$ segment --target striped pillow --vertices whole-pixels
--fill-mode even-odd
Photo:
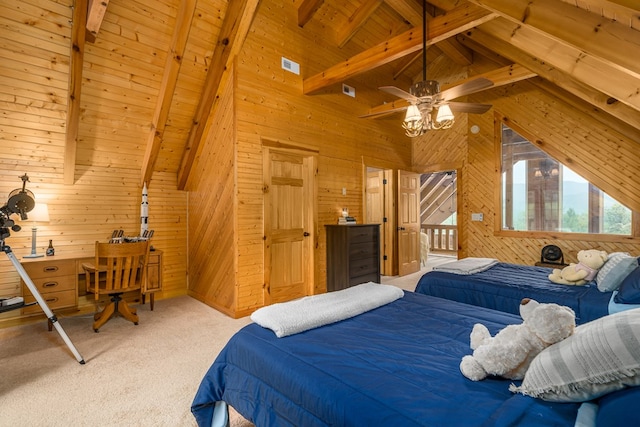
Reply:
[[[637,258],[631,256],[627,253],[617,252],[615,253],[609,254],[608,259],[598,272],[596,278],[597,287],[602,292],[610,292],[618,289],[623,280],[638,267],[638,262]]]
[[[521,386],[511,385],[509,390],[549,401],[560,402],[581,402],[590,400],[611,392],[622,389],[626,386],[640,385],[640,309],[633,309],[604,317],[577,327],[574,335],[543,350],[532,362],[526,373]]]

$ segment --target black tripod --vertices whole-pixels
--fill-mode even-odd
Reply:
[[[17,259],[9,246],[5,244],[4,239],[0,240],[1,250],[8,255],[7,256],[32,294],[52,325],[54,325],[57,331],[80,364],[85,364],[84,360],[71,341],[57,320],[57,318],[50,309],[40,294],[36,286],[30,278],[23,267]]]

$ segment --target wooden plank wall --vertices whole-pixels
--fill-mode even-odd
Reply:
[[[237,59],[237,79],[235,93],[236,129],[237,217],[237,303],[234,316],[246,315],[262,304],[264,278],[262,141],[318,152],[318,198],[317,203],[318,227],[315,231],[315,292],[323,292],[326,288],[326,265],[324,224],[335,223],[344,206],[362,223],[363,165],[384,168],[410,168],[411,143],[400,131],[399,119],[374,121],[356,118],[357,112],[365,113],[371,105],[381,103],[382,97],[376,88],[386,81],[378,74],[372,72],[369,90],[357,85],[355,99],[341,93],[341,87],[335,87],[315,96],[302,96],[302,77],[312,75],[354,53],[358,47],[343,51],[332,46],[334,35],[311,20],[303,29],[297,26],[296,9],[284,0],[263,0],[243,50]],[[303,64],[300,76],[281,69],[282,56]],[[216,136],[209,140],[200,162],[216,150],[214,144],[224,143],[226,137]],[[192,274],[190,288],[205,293],[207,282],[199,282]],[[216,234],[210,229],[202,238],[212,244]],[[224,305],[234,309],[221,295],[212,306]],[[200,220],[198,211],[190,209],[190,221]],[[203,191],[206,184],[194,183],[194,191]]]
[[[200,145],[199,154],[187,184],[189,191],[189,275],[190,279],[189,294],[202,301],[232,316],[235,312],[237,287],[236,246],[237,239],[236,218],[236,167],[234,82],[232,77],[220,93],[219,101],[223,108],[216,108],[208,119],[204,134],[204,143]]]
[[[122,228],[131,236],[140,232],[141,175],[140,170],[156,94],[159,86],[176,7],[162,2],[148,2],[143,22],[128,31],[123,24],[134,18],[133,10],[141,7],[140,3],[117,0],[111,3],[97,41],[86,48],[77,159],[73,185],[63,184],[63,169],[71,26],[71,0],[25,0],[0,3],[0,201],[21,184],[18,177],[26,172],[31,178],[30,189],[39,201],[48,202],[51,222],[38,226],[37,250],[42,252],[51,238],[58,253],[86,251],[92,255],[95,241],[108,239],[114,229]],[[175,173],[156,172],[149,184],[149,227],[155,230],[153,245],[164,252],[163,291],[158,298],[186,294],[186,247],[187,193],[177,191]],[[0,260],[0,297],[20,295],[19,276],[4,256]],[[30,251],[30,223],[23,226],[23,230],[12,235],[7,241],[19,257]]]
[[[582,249],[598,248],[608,252],[623,251],[640,256],[640,240],[621,238],[616,241],[604,241],[596,236],[588,240],[571,240],[554,236],[539,239],[533,234],[522,233],[519,237],[499,237],[494,234],[494,214],[500,207],[496,205],[494,189],[500,184],[496,171],[496,154],[494,144],[494,113],[499,112],[513,123],[536,137],[536,145],[560,160],[629,207],[637,209],[640,202],[640,177],[637,173],[637,166],[640,162],[639,136],[636,130],[626,127],[613,119],[597,112],[565,93],[559,95],[570,103],[548,93],[547,86],[536,79],[531,82],[523,82],[471,96],[472,101],[493,104],[492,110],[482,115],[468,115],[468,126],[478,125],[481,131],[476,135],[469,133],[467,148],[462,150],[460,141],[454,137],[444,142],[440,133],[438,143],[446,142],[440,150],[430,152],[423,149],[424,144],[433,144],[433,139],[416,141],[414,167],[419,170],[430,165],[463,161],[463,174],[459,179],[459,194],[463,195],[459,217],[461,256],[496,257],[502,261],[525,264],[532,264],[539,260],[541,248],[547,244],[556,244],[564,251],[566,262],[576,262],[576,253]],[[484,213],[484,222],[471,222],[470,217],[473,212]]]

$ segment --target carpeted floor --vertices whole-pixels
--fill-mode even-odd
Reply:
[[[249,318],[234,320],[189,297],[158,301],[153,312],[149,311],[149,306],[137,306],[141,322],[137,326],[121,318],[112,319],[96,333],[92,329],[92,316],[79,316],[60,319],[60,323],[73,344],[86,361],[85,365],[79,364],[55,329],[48,333],[45,320],[31,325],[0,329],[0,426],[168,426],[195,426],[195,421],[190,412],[190,405],[202,377],[215,357],[233,333],[250,322]],[[233,420],[236,426],[251,425],[235,414]]]
[[[60,319],[60,324],[86,362],[79,364],[56,330],[48,332],[45,320],[36,324],[0,329],[0,427],[110,426],[165,427],[196,426],[190,411],[190,405],[202,377],[221,349],[235,332],[250,322],[250,318],[232,319],[187,296],[157,302],[152,313],[147,305],[137,307],[141,322],[137,326],[121,318],[112,319],[96,333],[92,329],[93,316],[77,316]],[[402,277],[382,277],[381,282],[412,291],[421,275],[437,264],[452,261],[450,257],[430,257],[428,264],[419,272]],[[232,427],[249,427],[253,425],[232,410],[230,416]]]

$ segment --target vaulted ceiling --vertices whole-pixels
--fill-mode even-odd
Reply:
[[[640,2],[632,0],[430,0],[426,3],[429,70],[443,79],[443,90],[462,82],[440,77],[447,71],[437,69],[440,57],[471,70],[468,78],[476,77],[473,66],[479,56],[492,61],[496,67],[480,74],[494,82],[494,87],[537,76],[552,83],[627,124],[640,130]],[[154,100],[150,130],[147,135],[141,173],[142,181],[148,181],[154,170],[176,172],[179,186],[184,186],[210,109],[214,108],[216,92],[232,58],[240,51],[254,18],[264,2],[259,0],[182,0],[176,12],[163,1],[156,7],[169,18],[156,36],[158,49],[166,47],[153,66],[160,72],[159,90],[148,96]],[[336,47],[350,52],[347,58],[324,69],[315,70],[310,65],[303,76],[303,95],[308,96],[339,90],[340,82],[364,80],[372,70],[387,73],[391,85],[397,80],[417,81],[422,79],[422,0],[295,0],[283,6],[296,9],[299,26],[304,30],[321,29],[324,37],[333,38]],[[88,0],[88,10],[78,6],[87,0],[77,0],[74,12],[72,72],[70,82],[65,165],[75,165],[81,108],[77,101],[81,94],[80,81],[97,70],[95,55],[99,55],[101,32],[114,32],[114,25],[121,25],[120,36],[137,19],[153,27],[150,10],[134,9],[124,12],[122,4]],[[190,107],[186,108],[180,90],[185,81],[197,81],[201,89]],[[370,113],[392,112],[407,105],[389,95],[384,103],[370,106]],[[185,62],[184,57],[197,58],[198,52],[204,52],[206,65],[196,60]],[[73,182],[72,174],[65,176],[65,181]]]

